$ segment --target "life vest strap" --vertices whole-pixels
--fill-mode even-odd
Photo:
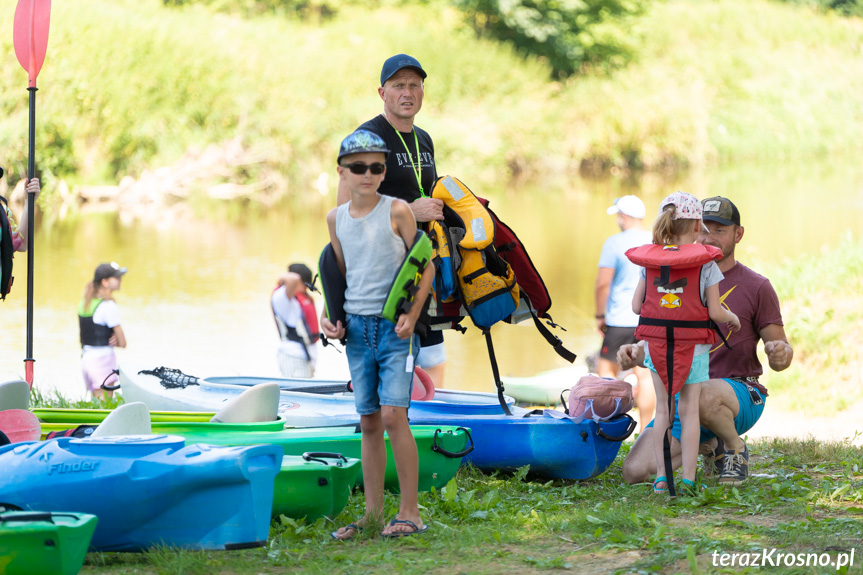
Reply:
[[[484,329],[482,330],[486,340],[491,365],[494,379],[497,390],[499,402],[505,415],[511,416],[512,414],[506,402],[503,384],[501,380],[491,337],[490,329]]]
[[[652,318],[642,316],[639,320],[639,325],[678,328],[699,328],[714,329],[716,326],[712,320],[697,321],[691,320],[676,320]]]

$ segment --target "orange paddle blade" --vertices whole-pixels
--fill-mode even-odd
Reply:
[[[29,73],[29,87],[36,88],[36,79],[44,62],[47,49],[50,16],[51,0],[19,0],[14,17],[14,47],[17,58],[22,67]]]

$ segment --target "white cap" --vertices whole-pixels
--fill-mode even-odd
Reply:
[[[616,199],[613,206],[612,206],[607,209],[607,213],[611,215],[619,213],[638,219],[643,219],[646,213],[646,209],[644,204],[641,199],[633,195],[628,195]]]

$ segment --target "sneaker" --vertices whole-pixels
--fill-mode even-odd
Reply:
[[[721,438],[716,437],[716,445],[713,449],[707,448],[703,448],[701,452],[703,460],[703,472],[705,476],[712,477],[720,474],[724,468],[726,451],[725,453],[724,443]]]
[[[719,483],[725,485],[740,486],[748,477],[749,458],[748,447],[744,444],[743,450],[725,450],[723,469],[719,476]]]

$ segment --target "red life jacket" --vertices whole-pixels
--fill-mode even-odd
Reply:
[[[700,276],[702,266],[712,261],[721,259],[722,255],[718,248],[696,244],[676,246],[664,246],[649,244],[628,250],[626,254],[630,261],[646,268],[646,288],[638,326],[635,333],[636,338],[650,342],[650,358],[672,397],[681,390],[691,368],[695,344],[712,344],[716,342],[715,324],[710,320],[708,309],[701,301]]]

